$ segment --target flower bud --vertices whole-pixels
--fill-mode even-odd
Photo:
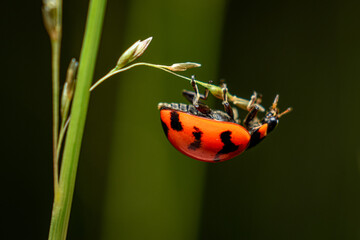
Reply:
[[[66,81],[65,81],[62,94],[61,103],[61,107],[60,109],[62,117],[66,117],[64,115],[70,105],[70,103],[72,100],[73,95],[75,87],[76,71],[77,71],[78,63],[75,58],[73,58],[70,63],[67,72]]]
[[[58,39],[60,30],[60,25],[61,25],[59,17],[59,9],[60,5],[59,0],[43,0],[43,5],[42,9],[44,24],[47,31],[52,41]]]
[[[190,62],[187,62],[183,63],[176,63],[170,66],[168,69],[172,71],[185,71],[192,68],[201,67],[201,64]]]
[[[140,41],[140,40],[136,42],[121,55],[117,63],[116,68],[116,69],[120,69],[121,68],[140,57],[145,51],[150,43],[152,39],[152,37],[150,37],[142,41]]]

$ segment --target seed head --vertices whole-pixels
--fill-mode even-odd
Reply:
[[[169,70],[174,71],[185,71],[192,68],[201,67],[201,64],[197,63],[190,62],[187,62],[183,63],[176,63],[170,66],[169,69]]]
[[[140,57],[145,51],[150,43],[152,39],[152,37],[150,37],[142,41],[139,40],[136,42],[121,55],[117,63],[116,68],[116,69],[120,69],[121,68]]]

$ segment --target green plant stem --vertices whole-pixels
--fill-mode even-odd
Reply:
[[[67,232],[74,189],[82,138],[84,129],[89,98],[90,93],[89,89],[93,75],[102,26],[103,18],[106,4],[106,0],[91,0],[89,7],[86,28],[82,48],[77,79],[77,85],[75,91],[71,112],[71,120],[69,126],[65,143],[60,175],[59,189],[55,196],[53,207],[52,216],[49,234],[49,239],[65,239]]]
[[[154,64],[142,62],[139,62],[120,69],[113,68],[110,72],[100,79],[94,84],[91,86],[90,91],[94,90],[94,89],[104,81],[110,77],[117,74],[121,72],[123,72],[137,66],[146,66],[156,68],[170,73],[181,78],[191,81],[193,79],[175,73],[172,71],[168,70],[169,66],[163,65]],[[210,86],[210,84],[207,84],[200,81],[195,80],[196,83],[207,88],[211,87]]]
[[[62,144],[66,131],[67,128],[70,121],[70,117],[67,117],[69,118],[65,121],[66,120],[62,120],[62,123],[60,128],[59,139],[57,147],[57,159],[59,159],[61,150]]]
[[[53,164],[54,192],[54,196],[58,191],[58,186],[59,182],[58,173],[58,167],[57,148],[58,142],[59,120],[59,76],[60,54],[60,46],[61,48],[60,39],[60,33],[57,38],[51,41],[52,55],[52,88],[53,116]]]

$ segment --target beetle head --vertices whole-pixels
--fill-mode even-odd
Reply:
[[[293,108],[289,108],[284,111],[280,113],[279,109],[277,107],[278,102],[279,98],[279,94],[278,96],[277,94],[272,105],[270,109],[266,114],[263,120],[262,121],[263,123],[267,123],[268,125],[267,133],[271,132],[272,130],[276,128],[276,127],[279,122],[279,118],[288,113],[293,110],[291,109]]]

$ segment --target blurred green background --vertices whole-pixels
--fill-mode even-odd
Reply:
[[[158,70],[142,67],[115,76],[96,89],[91,97],[80,161],[68,235],[69,239],[354,239],[360,239],[360,145],[358,141],[360,112],[360,1],[320,1],[251,1],[222,0],[174,1],[108,0],[103,32],[94,80],[100,78],[112,68],[120,54],[136,40],[154,36],[153,42],[140,60],[162,64],[190,61],[202,63],[202,68],[183,73],[188,76],[194,74],[202,81],[225,79],[231,93],[248,98],[254,89],[263,94],[263,105],[269,107],[276,93],[280,94],[279,108],[293,107],[294,111],[282,119],[279,126],[263,143],[232,160],[216,164],[209,164],[190,159],[176,151],[167,141],[162,131],[157,108],[157,102],[185,102],[180,93],[182,89],[191,89],[188,82]],[[1,53],[2,87],[1,101],[2,113],[1,202],[2,210],[0,239],[47,239],[52,202],[50,43],[42,24],[41,1],[8,1],[3,4],[1,18]],[[70,58],[79,56],[87,9],[88,1],[64,1],[62,64],[62,80]],[[220,102],[210,98],[211,106],[221,108]]]

